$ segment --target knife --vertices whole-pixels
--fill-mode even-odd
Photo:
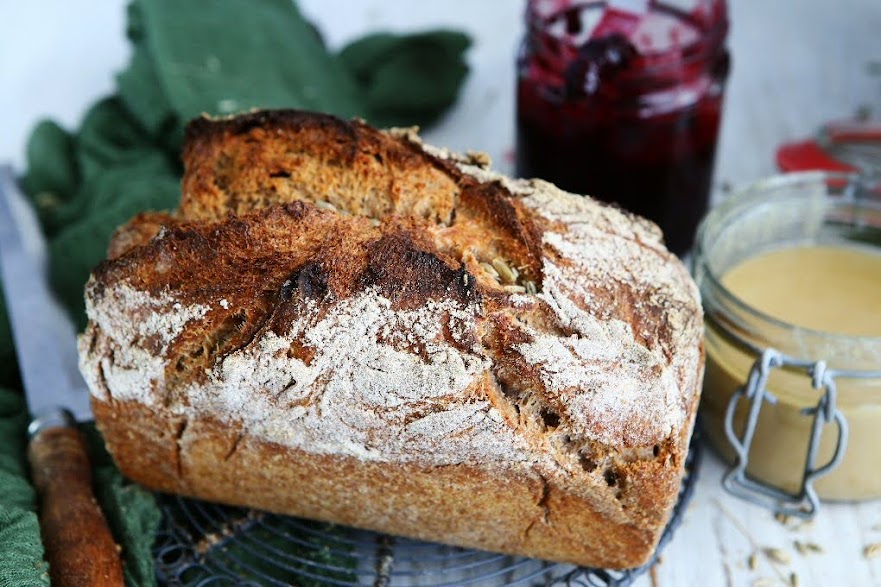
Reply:
[[[90,464],[83,437],[75,425],[91,418],[88,389],[77,367],[76,334],[72,323],[49,289],[47,278],[47,253],[44,239],[33,212],[17,185],[11,167],[0,165],[0,272],[27,402],[33,418],[28,429],[28,454],[33,482],[40,500],[40,525],[52,586],[123,586],[124,582],[119,551],[93,493]]]

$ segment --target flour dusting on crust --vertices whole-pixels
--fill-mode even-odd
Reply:
[[[473,339],[478,307],[462,307],[449,300],[433,301],[414,311],[394,311],[389,300],[370,289],[354,297],[334,304],[322,319],[312,320],[318,311],[313,302],[282,336],[267,331],[257,343],[227,356],[211,373],[208,384],[195,387],[189,392],[190,409],[235,415],[251,433],[291,447],[326,454],[343,453],[369,460],[427,461],[433,464],[475,463],[482,459],[525,460],[525,445],[504,424],[479,387],[490,364],[475,348],[465,352],[444,340],[440,326],[446,321],[458,347]],[[287,354],[294,341],[320,350],[309,363]],[[407,349],[418,346],[419,354]]]
[[[133,399],[149,405],[155,405],[155,391],[164,385],[165,354],[170,345],[189,325],[206,315],[210,307],[203,304],[182,305],[168,292],[153,296],[124,282],[106,290],[100,304],[90,296],[86,296],[86,308],[90,323],[87,333],[79,339],[80,368],[92,393],[102,400],[107,400],[115,393],[119,393],[120,398]],[[113,333],[112,336],[98,336],[98,333]]]
[[[697,288],[678,261],[663,247],[661,231],[649,221],[585,197],[570,194],[543,180],[513,180],[473,164],[449,151],[435,149],[437,155],[447,158],[459,158],[459,168],[484,182],[500,182],[536,214],[549,222],[542,239],[544,252],[542,292],[537,296],[551,307],[562,324],[578,333],[567,338],[525,329],[533,341],[516,347],[528,363],[536,365],[549,395],[565,398],[562,404],[576,428],[591,438],[610,445],[647,446],[669,436],[683,425],[696,388],[702,330]],[[651,338],[651,332],[633,333],[630,324],[607,315],[606,301],[594,299],[590,285],[625,282],[635,297],[661,309],[673,339],[667,348],[649,348],[636,340],[636,334]],[[525,296],[513,296],[514,307],[526,306]]]

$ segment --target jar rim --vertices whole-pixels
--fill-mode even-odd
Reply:
[[[727,7],[723,0],[701,0],[711,6],[718,4],[722,7],[721,12],[708,23],[694,23],[695,28],[699,29],[701,33],[698,38],[683,46],[671,46],[663,49],[638,54],[643,63],[639,77],[660,73],[670,69],[693,66],[712,59],[724,45],[729,26]],[[604,0],[584,0],[566,5],[548,14],[541,14],[535,9],[536,1],[530,0],[527,4],[525,13],[527,30],[530,34],[543,31],[542,26],[558,18],[565,11],[577,8],[604,8],[608,3]],[[553,35],[556,40],[567,45],[574,50],[580,46],[573,42],[570,37]],[[659,2],[651,4],[651,10],[673,10],[665,4]],[[674,62],[669,58],[674,55],[680,55],[679,59]]]
[[[726,287],[708,261],[707,233],[725,215],[737,210],[745,210],[759,201],[759,195],[764,201],[775,195],[773,191],[782,187],[790,187],[794,185],[823,182],[827,184],[838,183],[845,185],[860,182],[867,178],[859,173],[814,171],[806,171],[778,175],[763,179],[751,184],[732,195],[721,204],[712,209],[700,224],[696,234],[694,256],[694,274],[700,266],[702,277],[708,280],[714,292],[743,312],[759,321],[776,328],[792,331],[833,343],[878,345],[881,349],[881,335],[851,335],[825,331],[797,325],[770,315],[752,306]],[[878,209],[881,210],[881,198],[878,198]],[[881,246],[877,246],[880,252]]]

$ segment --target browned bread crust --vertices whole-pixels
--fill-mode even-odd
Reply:
[[[569,195],[542,181],[514,181],[492,173],[483,157],[458,155],[421,144],[412,131],[380,132],[364,124],[311,113],[275,111],[189,124],[181,205],[177,215],[144,214],[116,233],[109,260],[98,266],[86,290],[90,325],[81,339],[82,370],[92,390],[96,420],[123,473],[151,488],[443,542],[594,566],[633,567],[649,557],[676,500],[702,376],[701,313],[694,285],[677,259],[665,250],[655,226],[587,198]]]

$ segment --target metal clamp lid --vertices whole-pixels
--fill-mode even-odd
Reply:
[[[879,376],[875,372],[837,371],[828,369],[824,361],[814,362],[792,358],[773,349],[765,349],[754,363],[745,386],[735,391],[727,406],[724,423],[726,436],[736,453],[735,463],[722,480],[727,492],[780,513],[805,518],[812,518],[819,509],[819,498],[813,486],[814,481],[834,469],[842,461],[848,441],[848,428],[846,418],[836,405],[837,400],[836,377],[861,378]],[[746,470],[749,463],[749,454],[761,408],[765,401],[775,404],[778,400],[766,387],[771,370],[784,366],[802,370],[811,377],[813,389],[824,390],[816,406],[802,409],[801,414],[813,417],[812,427],[800,490],[792,494],[747,476]],[[828,423],[836,423],[838,428],[838,438],[832,458],[820,467],[816,463],[823,425]],[[734,416],[736,408],[741,398],[751,401],[742,436],[738,437],[734,430]]]

